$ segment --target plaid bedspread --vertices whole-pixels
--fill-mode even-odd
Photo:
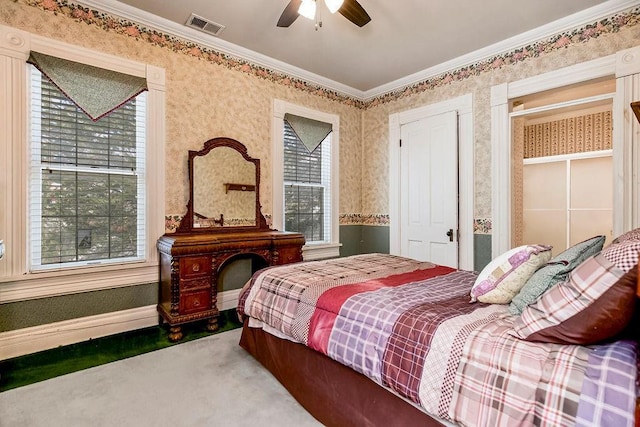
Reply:
[[[461,425],[482,426],[547,425],[633,426],[636,394],[637,344],[631,341],[620,341],[605,345],[588,347],[525,342],[509,334],[515,317],[508,313],[507,305],[469,304],[469,292],[477,274],[389,255],[368,254],[352,257],[267,268],[255,274],[241,292],[238,312],[260,322],[284,337],[306,345],[357,371],[413,402],[429,413]]]

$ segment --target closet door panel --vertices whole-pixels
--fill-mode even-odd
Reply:
[[[566,162],[555,162],[523,165],[523,207],[525,210],[554,209],[566,209],[567,192],[566,194],[567,185]]]
[[[552,252],[554,255],[559,253],[566,249],[566,240],[567,230],[566,211],[555,211],[548,210],[544,211],[525,211],[523,214],[524,223],[523,232],[523,244],[543,244],[553,246]]]
[[[611,209],[613,198],[613,182],[612,157],[599,157],[601,158],[579,159],[571,160],[571,195],[570,199],[571,209]]]

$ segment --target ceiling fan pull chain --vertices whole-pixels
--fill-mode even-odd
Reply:
[[[321,10],[317,9],[316,15],[315,18],[315,31],[317,31],[322,27]]]

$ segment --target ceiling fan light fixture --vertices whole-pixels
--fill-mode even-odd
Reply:
[[[311,20],[315,19],[316,9],[316,1],[314,0],[302,0],[302,2],[298,10],[298,13],[302,16],[306,18]]]
[[[325,3],[330,12],[333,14],[337,12],[343,4],[344,0],[325,0]]]

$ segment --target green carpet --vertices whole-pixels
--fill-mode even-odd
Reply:
[[[181,341],[174,343],[168,340],[168,326],[156,326],[118,334],[39,352],[6,360],[0,362],[0,392],[81,370],[175,345],[225,331],[241,327],[241,323],[238,321],[235,309],[220,312],[219,322],[220,328],[217,332],[210,332],[206,330],[206,322],[199,322],[183,325],[183,337]]]

